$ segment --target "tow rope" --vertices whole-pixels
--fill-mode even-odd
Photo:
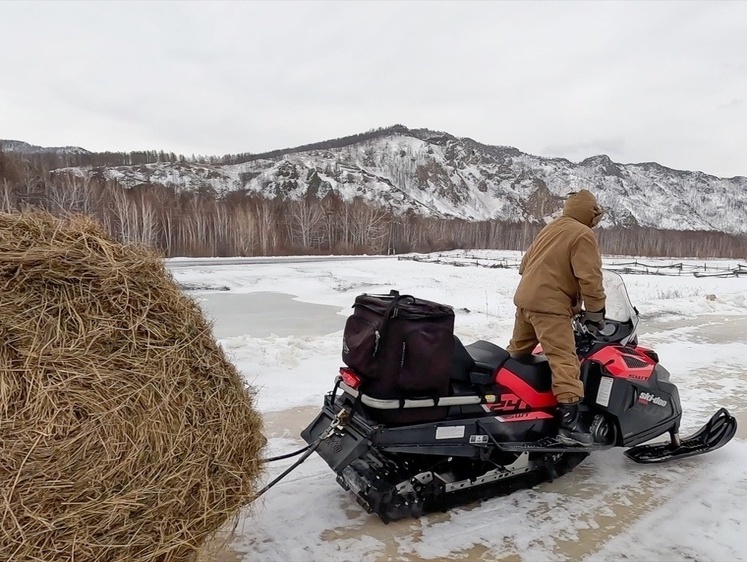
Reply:
[[[263,463],[268,463],[288,458],[304,453],[296,462],[260,490],[253,498],[254,501],[261,496],[306,460],[319,446],[322,442],[334,434],[335,430],[339,431],[343,430],[349,419],[350,412],[343,407],[335,416],[331,423],[317,439],[302,449],[293,452],[262,460]]]

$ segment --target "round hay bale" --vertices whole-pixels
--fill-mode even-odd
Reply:
[[[93,220],[78,216],[61,220],[43,212],[0,215],[0,556],[3,560],[68,561],[171,561],[191,559],[203,542],[253,498],[261,467],[260,454],[265,442],[260,416],[254,408],[253,395],[216,342],[199,306],[180,291],[158,254],[147,249],[115,243]]]

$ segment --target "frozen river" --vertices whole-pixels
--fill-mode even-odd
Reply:
[[[297,561],[302,562],[464,560],[472,562],[494,560],[526,561],[689,560],[710,561],[747,560],[747,518],[743,506],[747,499],[747,368],[747,279],[624,277],[633,301],[641,311],[640,344],[655,348],[679,389],[683,405],[682,434],[689,434],[707,420],[718,407],[726,407],[741,421],[736,439],[715,453],[660,465],[638,465],[625,458],[620,448],[594,453],[570,474],[533,489],[387,525],[367,513],[335,481],[335,474],[314,454],[261,499],[244,510],[236,528],[230,526],[201,553],[201,562]],[[355,295],[397,288],[456,307],[455,333],[466,342],[484,338],[505,346],[511,331],[513,307],[510,300],[518,278],[516,272],[387,261],[324,264],[254,264],[243,270],[219,267],[177,272],[178,280],[204,286],[228,285],[231,291],[190,291],[213,321],[215,335],[243,376],[257,389],[257,404],[264,417],[269,444],[266,456],[288,453],[304,445],[299,435],[318,410],[340,364],[341,332]],[[268,466],[267,481],[292,464],[292,459]]]
[[[338,331],[344,327],[345,316],[340,315],[340,307],[302,302],[295,299],[294,295],[274,292],[239,293],[230,291],[206,292],[192,295],[204,310],[206,317],[213,321],[213,331],[216,338],[221,339],[243,336],[262,338],[272,336],[316,336]]]

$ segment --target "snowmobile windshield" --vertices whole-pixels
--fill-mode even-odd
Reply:
[[[638,313],[630,301],[624,281],[620,275],[611,271],[603,270],[603,284],[606,296],[606,327],[594,334],[597,341],[612,342],[618,342],[624,345],[634,340],[638,321]]]
[[[620,274],[607,270],[603,270],[603,284],[606,296],[606,319],[624,323],[632,321],[636,325],[638,315],[630,300],[626,287]]]

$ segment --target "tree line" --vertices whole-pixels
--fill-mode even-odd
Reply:
[[[245,256],[311,254],[385,254],[483,248],[515,250],[525,250],[542,225],[527,222],[479,221],[425,217],[412,212],[398,213],[358,198],[346,201],[333,191],[321,198],[309,193],[304,199],[267,198],[242,190],[221,195],[209,189],[186,192],[158,185],[143,184],[128,190],[112,180],[76,175],[73,170],[53,172],[57,160],[49,155],[26,155],[0,150],[0,211],[13,213],[28,208],[42,208],[54,214],[81,213],[94,217],[116,239],[126,243],[140,243],[159,249],[166,256]],[[747,258],[747,237],[716,232],[668,231],[633,226],[628,228],[602,229],[597,231],[602,251],[607,254],[678,257],[706,257]],[[174,154],[145,154],[142,158],[178,158]]]

